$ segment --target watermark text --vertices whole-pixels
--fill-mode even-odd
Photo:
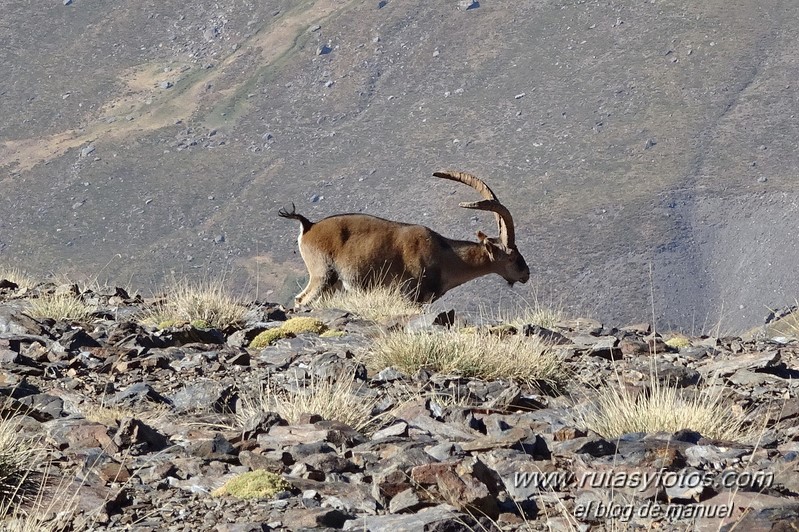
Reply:
[[[686,469],[673,471],[662,468],[657,470],[641,471],[623,471],[615,470],[593,471],[576,474],[570,471],[518,472],[514,473],[514,487],[519,488],[535,488],[548,491],[563,491],[567,489],[628,489],[644,491],[654,488],[673,488],[677,487],[688,489],[709,487],[726,490],[741,489],[761,489],[770,487],[774,480],[774,473],[770,471],[739,471],[729,470],[718,472],[710,472]]]

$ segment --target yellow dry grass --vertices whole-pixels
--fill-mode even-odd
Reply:
[[[313,306],[317,308],[346,310],[360,317],[375,321],[379,321],[389,318],[421,314],[423,310],[422,305],[409,300],[399,285],[392,285],[386,286],[379,285],[369,288],[362,288],[356,287],[346,291],[339,291],[321,298]]]
[[[490,380],[495,379],[511,379],[530,384],[536,383],[559,386],[567,379],[568,372],[559,354],[539,339],[515,335],[500,335],[479,329],[472,332],[459,331],[425,332],[412,333],[401,331],[389,332],[377,340],[366,362],[376,370],[392,366],[410,375],[423,368],[434,371]]]
[[[615,438],[625,433],[642,432],[675,432],[685,429],[696,431],[706,437],[724,440],[747,442],[755,435],[744,425],[744,417],[735,413],[730,403],[725,400],[723,387],[699,389],[683,389],[671,384],[663,384],[653,374],[650,379],[649,389],[640,393],[634,393],[621,384],[611,384],[596,391],[593,403],[578,414],[583,425],[606,438]]]
[[[67,293],[57,293],[30,300],[28,312],[33,318],[49,318],[57,320],[76,321],[84,321],[89,318],[94,309],[77,296]]]
[[[222,280],[207,280],[194,282],[186,280],[173,281],[166,289],[162,300],[154,305],[151,309],[140,317],[141,322],[150,325],[192,323],[200,323],[216,328],[222,328],[242,322],[247,309],[241,300],[228,292]]]
[[[377,420],[371,413],[378,400],[376,395],[361,393],[361,389],[347,376],[343,375],[333,381],[314,377],[307,382],[296,381],[290,389],[282,388],[269,381],[256,392],[242,393],[236,412],[237,421],[243,426],[247,424],[249,420],[263,412],[275,412],[292,424],[297,423],[303,414],[316,414],[325,419],[338,421],[346,424],[358,431],[367,431]]]

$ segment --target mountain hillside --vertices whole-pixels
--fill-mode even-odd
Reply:
[[[715,327],[735,331],[760,323],[770,309],[793,303],[799,293],[797,233],[798,122],[799,4],[793,1],[502,1],[464,2],[454,1],[149,1],[75,0],[45,4],[10,3],[0,15],[0,220],[0,261],[37,273],[52,271],[155,284],[172,273],[204,277],[224,274],[238,286],[271,301],[287,302],[299,289],[306,271],[296,250],[297,226],[275,216],[279,207],[291,204],[312,220],[340,212],[362,212],[426,225],[452,238],[473,238],[477,229],[494,232],[492,217],[458,208],[457,202],[477,199],[468,188],[430,177],[433,171],[452,167],[484,177],[515,216],[518,243],[532,269],[531,283],[510,288],[499,278],[481,278],[448,294],[443,305],[474,306],[521,305],[534,298],[612,322],[634,322],[655,314],[661,325],[698,333]]]

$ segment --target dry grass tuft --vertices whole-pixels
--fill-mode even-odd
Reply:
[[[150,424],[159,422],[167,418],[169,414],[169,407],[164,404],[154,404],[145,410],[141,409],[134,410],[128,407],[120,406],[113,406],[91,403],[81,406],[81,412],[86,419],[98,423],[111,427],[117,426],[121,420],[132,417]]]
[[[64,478],[58,469],[46,456],[45,449],[39,440],[21,437],[19,431],[18,418],[0,418],[0,530],[7,532],[52,532],[68,530],[93,530],[93,523],[106,507],[104,502],[75,519],[83,481],[79,479],[77,472]]]
[[[799,339],[799,311],[794,311],[793,313],[784,319],[785,326],[793,337]]]
[[[44,471],[36,474],[35,489],[31,492],[30,497],[20,505],[7,503],[10,501],[0,502],[0,530],[7,532],[60,532],[68,530],[88,530],[92,521],[103,510],[104,504],[72,523],[78,505],[81,483],[76,477],[66,478],[61,477],[50,463],[44,462]]]
[[[377,422],[377,418],[371,414],[378,400],[377,396],[359,393],[360,387],[356,386],[350,378],[343,375],[333,382],[327,379],[311,377],[308,382],[296,382],[292,390],[281,388],[271,381],[266,384],[256,393],[242,393],[236,411],[236,418],[241,426],[246,426],[248,422],[263,412],[275,412],[290,423],[294,424],[298,422],[302,414],[317,414],[325,419],[338,421],[346,424],[360,432],[366,431]]]
[[[78,491],[72,482],[58,482],[52,466],[45,459],[44,449],[38,440],[20,437],[17,420],[13,417],[6,419],[0,419],[0,530],[7,532],[53,532],[67,529],[66,523],[72,516],[77,503]]]
[[[644,392],[636,394],[627,390],[623,385],[605,387],[597,391],[595,403],[578,414],[583,425],[606,438],[615,438],[625,433],[642,432],[650,433],[659,432],[673,433],[685,429],[696,431],[706,437],[732,441],[749,441],[753,436],[752,431],[744,427],[744,417],[735,414],[731,405],[723,400],[723,387],[690,390],[659,382],[656,378],[651,378],[648,393]]]
[[[525,325],[537,325],[541,327],[550,329],[558,323],[566,318],[565,312],[559,307],[542,305],[537,298],[531,303],[521,304],[510,310],[500,311],[496,314],[496,319],[519,328]]]
[[[41,450],[37,443],[19,436],[18,426],[14,418],[0,420],[0,516],[6,515],[12,508],[29,500],[31,493],[35,493],[39,483],[34,472],[34,467],[40,457]]]
[[[141,322],[148,325],[190,323],[202,323],[214,328],[223,328],[241,323],[244,319],[247,309],[240,299],[233,296],[226,290],[222,281],[210,281],[192,282],[183,280],[175,282],[165,290],[164,299],[140,318]]]
[[[28,312],[31,317],[38,318],[49,318],[57,320],[74,321],[86,321],[90,316],[94,309],[78,297],[69,293],[56,293],[58,294],[47,295],[34,299],[30,300]]]
[[[4,279],[13,282],[21,289],[32,288],[36,283],[32,277],[18,267],[0,267],[0,280]]]
[[[782,336],[791,339],[799,339],[799,310],[794,310],[794,311],[766,325],[765,329],[768,336],[773,338],[774,337]],[[799,300],[794,304],[799,308]]]
[[[355,288],[345,291],[338,291],[319,299],[313,306],[322,309],[339,309],[348,311],[360,317],[374,321],[380,321],[388,318],[420,314],[424,310],[421,305],[410,300],[403,291],[401,285],[396,284],[388,286],[379,285],[368,289],[362,288]]]
[[[429,333],[390,332],[377,340],[367,362],[377,370],[392,366],[412,375],[422,367],[434,371],[490,380],[497,379],[512,379],[531,384],[535,383],[558,387],[565,382],[568,372],[560,356],[548,345],[536,338],[529,338],[518,335],[498,335],[479,329],[472,332],[452,331]]]

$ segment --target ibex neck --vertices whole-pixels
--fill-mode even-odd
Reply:
[[[453,275],[450,280],[448,289],[464,283],[476,278],[493,272],[493,264],[482,245],[478,243],[466,241],[455,241],[452,246],[454,252],[460,259],[461,263],[459,268],[453,269]]]

